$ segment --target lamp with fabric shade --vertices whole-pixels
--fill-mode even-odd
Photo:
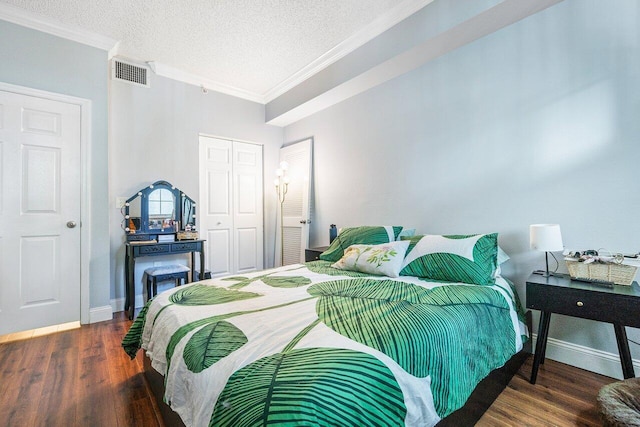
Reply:
[[[563,245],[560,227],[559,224],[534,224],[530,226],[530,247],[532,250],[545,251],[546,271],[543,275],[544,277],[548,277],[554,274],[549,272],[548,263],[548,252],[563,250]]]

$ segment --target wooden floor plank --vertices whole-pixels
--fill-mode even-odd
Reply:
[[[131,324],[123,312],[115,314],[112,321],[83,326],[79,329],[13,342],[0,343],[0,425],[9,427],[18,426],[48,426],[163,427],[158,408],[154,401],[142,372],[142,354],[131,361],[121,348],[121,340]],[[532,358],[529,358],[478,423],[480,427],[543,426],[602,426],[596,407],[596,396],[599,389],[613,379],[549,360],[539,369],[537,385],[529,384]]]
[[[35,425],[35,412],[29,409],[41,398],[44,381],[52,350],[52,340],[47,337],[42,337],[35,340],[22,341],[15,347],[22,349],[19,353],[19,375],[8,380],[6,385],[12,385],[11,389],[0,386],[0,395],[5,404],[0,409],[0,419],[6,420],[7,424],[22,425]]]
[[[77,395],[77,386],[79,373],[78,358],[79,347],[74,344],[74,339],[79,343],[78,334],[71,331],[51,335],[54,339],[53,350],[46,371],[45,379],[41,396],[38,402],[34,425],[51,426],[76,426],[76,408],[82,401],[82,396]]]
[[[80,366],[78,388],[78,393],[84,401],[77,407],[77,421],[79,425],[112,425],[115,408],[113,396],[113,389],[110,381],[108,360],[105,345],[103,328],[97,325],[93,325],[91,333],[83,334],[80,349]]]

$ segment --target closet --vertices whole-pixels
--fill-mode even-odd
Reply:
[[[206,269],[210,270],[213,277],[228,274],[244,273],[263,269],[263,149],[261,145],[201,135],[199,139],[199,173],[200,193],[198,209],[197,208],[200,239],[206,239],[205,262]]]

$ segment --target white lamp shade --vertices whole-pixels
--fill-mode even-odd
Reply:
[[[563,250],[563,245],[560,227],[559,224],[534,224],[530,226],[530,248],[533,250],[543,251],[547,252]]]

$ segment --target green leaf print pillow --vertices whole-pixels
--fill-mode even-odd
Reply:
[[[492,234],[470,235],[432,235],[416,236],[410,239],[410,245],[400,275],[405,276],[413,276],[450,282],[458,282],[483,285],[489,285],[494,283],[494,275],[496,270],[498,249],[497,240],[497,233]]]
[[[407,249],[410,243],[409,241],[396,241],[377,245],[351,245],[345,250],[342,258],[331,266],[337,269],[353,271],[391,277],[398,277],[400,272]]]
[[[336,262],[344,255],[344,251],[350,246],[355,244],[374,245],[391,242],[396,240],[403,227],[399,226],[359,226],[361,227],[344,228],[333,241],[328,249],[319,256],[321,260]]]

